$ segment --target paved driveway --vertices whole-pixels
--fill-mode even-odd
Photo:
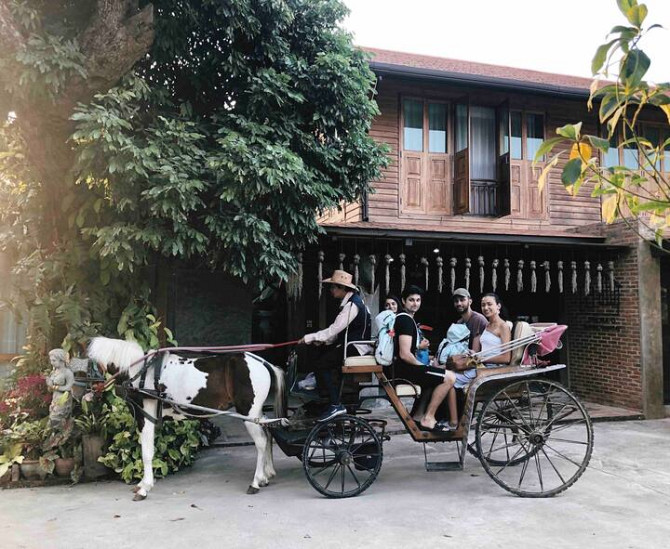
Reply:
[[[517,498],[500,489],[486,474],[477,460],[468,455],[463,472],[425,472],[421,446],[402,434],[384,445],[384,463],[379,477],[369,490],[357,498],[333,501],[319,496],[305,480],[299,460],[276,454],[277,480],[255,496],[244,494],[253,472],[255,457],[252,447],[222,448],[204,451],[193,468],[159,482],[145,502],[132,502],[129,487],[120,482],[89,483],[71,487],[5,490],[0,493],[0,548],[102,548],[146,547],[191,549],[377,547],[430,549],[440,547],[561,548],[565,547],[658,549],[670,547],[670,420],[595,423],[595,448],[589,469],[575,485],[556,498],[538,500]],[[442,445],[432,450],[454,452],[454,445]]]

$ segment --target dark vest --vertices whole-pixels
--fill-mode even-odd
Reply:
[[[358,312],[356,316],[349,325],[348,330],[348,334],[346,329],[341,332],[338,335],[335,345],[344,345],[345,335],[346,334],[347,341],[369,340],[371,333],[371,319],[366,307],[360,295],[355,292],[348,302],[356,305]]]

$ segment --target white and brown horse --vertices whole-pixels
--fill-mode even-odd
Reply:
[[[142,386],[148,394],[158,389],[166,402],[171,406],[170,415],[180,414],[185,411],[190,415],[212,416],[211,411],[226,411],[234,406],[237,413],[226,412],[245,421],[245,425],[257,448],[257,462],[254,478],[246,493],[257,493],[260,487],[266,486],[275,474],[272,453],[272,440],[265,425],[273,420],[262,420],[263,407],[274,384],[274,406],[275,418],[286,418],[286,393],[283,371],[251,353],[237,353],[215,354],[198,358],[186,358],[170,352],[161,352],[154,361],[149,360],[147,370],[140,376],[144,363],[145,353],[137,343],[98,337],[89,344],[88,357],[105,367],[112,364],[123,373],[127,373],[132,381],[133,388],[138,389]],[[154,453],[154,422],[145,419],[141,434],[143,477],[135,489],[135,500],[144,500],[154,484],[152,464]],[[142,402],[145,417],[157,418],[159,403],[155,398],[145,397]]]

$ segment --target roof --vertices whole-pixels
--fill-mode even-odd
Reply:
[[[592,79],[497,65],[386,50],[361,46],[361,50],[371,54],[370,67],[378,74],[393,74],[423,78],[457,81],[464,83],[485,85],[504,88],[525,89],[538,92],[545,92],[559,95],[588,96]]]
[[[610,248],[618,247],[605,243],[605,238],[600,229],[600,224],[590,226],[590,231],[584,231],[582,227],[559,231],[552,227],[536,230],[531,234],[521,234],[517,231],[504,232],[499,229],[494,233],[476,232],[469,230],[460,231],[453,228],[446,229],[438,225],[418,228],[410,227],[404,228],[392,223],[370,222],[359,221],[355,222],[319,223],[329,236],[380,238],[398,239],[409,238],[424,240],[434,240],[447,241],[455,243],[464,243],[519,244],[576,246],[585,245],[589,246],[598,245],[604,245]]]

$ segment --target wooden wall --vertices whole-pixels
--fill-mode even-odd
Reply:
[[[595,134],[597,129],[595,116],[586,110],[586,100],[564,100],[547,97],[441,85],[385,77],[377,84],[380,114],[373,123],[370,134],[373,138],[390,146],[390,164],[383,172],[381,180],[371,182],[375,192],[369,196],[369,222],[378,225],[429,230],[468,232],[499,232],[509,234],[553,234],[569,232],[576,226],[593,224],[601,221],[599,198],[590,197],[592,188],[585,184],[578,197],[570,197],[560,181],[561,164],[552,171],[543,197],[538,195],[536,185],[529,179],[533,176],[529,161],[512,161],[512,170],[527,180],[521,198],[526,204],[520,211],[504,217],[482,217],[471,215],[459,215],[407,212],[401,206],[403,159],[400,153],[400,104],[403,97],[421,98],[438,101],[455,102],[469,96],[470,105],[498,106],[508,99],[511,109],[545,113],[545,138],[552,137],[556,127],[584,120],[583,132]],[[340,224],[361,220],[359,204],[343,206],[342,211],[329,214],[319,220],[326,224]],[[454,149],[453,116],[450,109],[448,135],[449,177],[453,179],[453,156]],[[534,177],[540,171],[536,167]]]

